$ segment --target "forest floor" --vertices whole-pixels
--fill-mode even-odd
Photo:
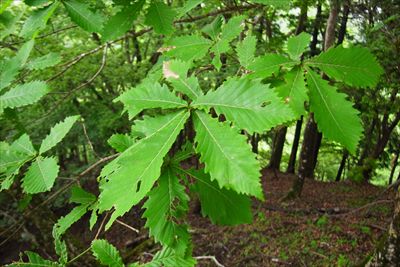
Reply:
[[[386,194],[377,198],[384,189],[368,184],[354,184],[349,182],[325,183],[307,179],[301,198],[292,202],[283,204],[279,201],[290,189],[294,176],[278,173],[276,177],[273,172],[265,171],[263,177],[263,184],[266,198],[265,202],[253,201],[254,220],[252,224],[230,227],[212,225],[209,220],[196,212],[196,205],[192,204],[189,220],[194,245],[193,254],[197,256],[214,256],[220,264],[227,267],[238,266],[347,266],[359,263],[371,252],[389,224],[392,211],[391,194]],[[41,210],[21,228],[29,237],[17,238],[17,234],[0,248],[0,265],[18,259],[18,252],[22,250],[33,250],[45,257],[55,257],[48,251],[53,251],[52,245],[51,226],[57,218],[69,211],[64,208],[60,210],[52,210],[54,216],[49,216],[49,210]],[[139,234],[120,223],[115,223],[109,231],[100,233],[99,238],[106,238],[120,250],[125,262],[131,262],[135,260],[148,261],[159,248],[152,240],[147,238],[147,230],[143,228],[144,221],[139,219],[143,211],[134,209],[119,220],[139,230]],[[74,256],[87,248],[97,231],[99,223],[92,232],[88,228],[88,215],[82,220],[74,225],[66,237],[69,249]],[[88,253],[76,261],[76,266],[97,266],[91,255]],[[212,259],[198,259],[198,266],[217,266]],[[42,222],[44,217],[47,224]]]

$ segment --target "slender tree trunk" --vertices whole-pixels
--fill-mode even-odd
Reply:
[[[256,154],[258,154],[258,150],[259,136],[258,134],[254,133],[250,138],[250,140],[252,148],[252,152]]]
[[[295,171],[295,166],[296,162],[297,154],[299,143],[303,121],[303,116],[301,116],[301,118],[296,122],[296,126],[294,138],[288,165],[287,172],[290,173],[294,173]]]
[[[347,26],[349,12],[350,10],[350,4],[349,0],[345,0],[343,3],[343,7],[341,23],[340,28],[338,33],[338,37],[337,44],[342,44],[345,38]]]
[[[317,11],[315,20],[313,28],[312,39],[311,43],[310,44],[310,50],[311,56],[314,56],[318,54],[317,48],[318,40],[318,35],[319,31],[322,21],[322,6],[320,1],[318,1],[317,7]]]
[[[392,166],[389,178],[389,184],[392,184],[393,180],[393,177],[398,164],[399,153],[396,153],[392,161]]]
[[[289,199],[300,197],[303,187],[305,178],[309,177],[309,178],[313,177],[314,169],[316,165],[316,157],[318,156],[319,144],[319,138],[322,138],[322,134],[320,137],[318,132],[316,122],[315,124],[313,113],[310,113],[309,117],[304,134],[303,142],[300,154],[298,174],[298,178],[295,180],[291,190],[285,198],[284,200]],[[331,7],[326,29],[324,47],[324,51],[334,44],[335,36],[335,28],[338,15],[339,7],[339,0],[330,0],[330,7]]]
[[[386,234],[377,246],[375,253],[372,256],[370,261],[365,265],[371,267],[379,267],[383,266],[394,267],[399,266],[400,260],[400,190],[397,189],[394,212],[393,216],[392,221]]]
[[[286,138],[287,127],[285,126],[277,129],[276,130],[272,147],[272,153],[268,167],[269,169],[278,170],[280,169],[280,165],[283,151],[283,149]]]
[[[345,149],[343,153],[341,161],[337,174],[335,181],[338,182],[341,180],[342,175],[345,168],[346,162],[349,155],[349,152]]]

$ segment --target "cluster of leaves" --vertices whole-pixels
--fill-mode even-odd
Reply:
[[[100,194],[98,198],[79,188],[73,188],[70,202],[79,204],[68,214],[58,220],[53,230],[58,261],[50,262],[31,252],[26,252],[30,262],[48,266],[68,264],[68,255],[62,237],[68,228],[88,211],[91,211],[90,228],[96,223],[98,214],[112,209],[112,214],[105,228],[109,229],[115,220],[146,198],[144,216],[150,235],[164,247],[145,266],[193,266],[196,262],[192,255],[192,248],[186,217],[189,199],[188,189],[197,195],[201,203],[202,214],[217,224],[233,225],[252,221],[250,196],[263,200],[264,196],[260,181],[260,165],[250,147],[245,134],[262,133],[276,126],[296,119],[308,111],[313,112],[320,131],[329,139],[344,145],[351,153],[355,152],[362,130],[357,110],[334,85],[335,81],[358,87],[374,86],[382,70],[368,50],[360,47],[334,47],[314,58],[303,59],[311,37],[305,33],[288,40],[286,55],[276,54],[255,55],[257,39],[248,32],[246,38],[237,42],[244,29],[245,16],[234,16],[225,23],[223,17],[218,17],[198,33],[167,38],[161,50],[164,54],[162,66],[157,65],[140,84],[120,95],[116,100],[121,102],[133,123],[129,134],[115,134],[109,140],[109,144],[121,154],[102,169],[99,179]],[[107,19],[90,9],[88,4],[75,0],[59,1],[25,1],[37,7],[22,28],[21,37],[35,38],[58,7],[63,5],[71,20],[86,31],[99,33],[103,42],[114,40],[129,31],[142,10],[146,9],[144,22],[157,33],[169,36],[174,32],[173,22],[198,5],[202,1],[188,1],[182,8],[173,8],[160,1],[135,1],[114,1],[117,12]],[[56,125],[42,143],[37,153],[27,135],[23,135],[11,144],[1,143],[1,153],[7,156],[1,159],[2,189],[8,189],[23,164],[32,162],[23,179],[22,187],[26,193],[32,194],[50,190],[58,174],[58,168],[55,158],[41,156],[63,139],[78,117],[73,116]],[[240,66],[237,76],[230,77],[215,90],[202,89],[194,71],[196,60],[208,59],[218,72],[222,66],[221,55],[234,49]],[[33,103],[47,92],[46,83],[36,82],[36,96],[28,96],[25,84],[11,89],[1,97],[1,108],[12,108]],[[2,62],[1,75],[9,80],[3,88],[7,87],[25,64],[34,39],[26,43],[14,57]],[[104,240],[94,240],[91,249],[102,264],[112,266],[125,266],[116,249]],[[175,155],[169,152],[184,128],[195,130],[194,141],[187,138],[184,146]],[[188,169],[182,167],[181,162],[196,155],[205,169]],[[30,63],[38,68],[59,63],[52,54]],[[262,4],[288,5],[288,1],[253,1]],[[142,115],[147,109],[155,109],[154,116]],[[268,83],[271,79],[281,82],[274,87]],[[14,74],[8,74],[11,65],[16,65]],[[137,262],[128,266],[143,266]],[[330,80],[321,77],[323,72]]]

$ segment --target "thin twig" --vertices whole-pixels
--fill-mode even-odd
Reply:
[[[84,123],[85,122],[81,122],[83,130],[85,137],[86,138],[90,148],[91,149],[93,154],[98,158],[101,159],[101,157],[95,152],[94,147],[87,133],[86,127]]]
[[[215,256],[198,256],[193,258],[196,258],[194,259],[201,260],[205,259],[210,260],[211,260],[217,265],[215,266],[222,267],[226,267],[220,263],[216,258]]]
[[[97,231],[95,236],[94,239],[97,239],[100,234],[104,224],[109,214],[107,211],[103,219],[102,220],[102,221],[98,229],[98,231]]]
[[[139,230],[121,221],[117,219],[116,218],[116,222],[135,232],[137,233],[141,232]]]

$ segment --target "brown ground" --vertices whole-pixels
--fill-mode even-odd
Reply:
[[[370,185],[362,185],[345,182],[337,183],[324,183],[307,179],[301,199],[290,203],[282,204],[278,201],[290,188],[293,179],[291,175],[279,174],[275,179],[272,173],[264,172],[263,183],[266,194],[266,202],[253,201],[254,220],[252,224],[233,227],[217,226],[211,224],[208,219],[192,211],[188,216],[193,238],[195,256],[215,256],[218,261],[225,266],[346,266],[360,262],[371,252],[390,221],[392,204],[384,200],[393,199],[393,195],[386,195],[380,198],[378,204],[359,209],[369,203],[376,201],[376,197],[383,189]],[[65,209],[55,210],[42,209],[25,223],[18,233],[0,248],[0,264],[8,263],[12,260],[17,260],[19,251],[29,249],[49,258],[54,257],[51,235],[51,226],[58,217],[65,213]],[[138,209],[134,209],[120,220],[140,230],[139,234],[120,224],[115,224],[108,232],[99,234],[101,238],[106,238],[120,249],[125,262],[137,260],[148,261],[158,248],[151,240],[147,239],[147,231],[142,229],[143,221],[137,219],[142,212]],[[88,229],[88,218],[86,217],[74,225],[67,236],[67,241],[71,255],[76,255],[88,247],[97,230],[98,224],[91,233]],[[76,262],[75,266],[98,266],[88,252],[87,254]],[[212,260],[199,260],[199,266],[216,266]],[[0,231],[4,228],[0,224]]]

